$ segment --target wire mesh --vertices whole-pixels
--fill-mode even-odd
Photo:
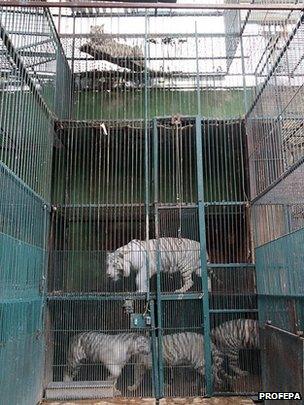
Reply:
[[[249,153],[250,169],[252,174],[251,191],[252,197],[256,197],[272,185],[286,173],[295,168],[297,164],[301,162],[303,155],[301,137],[302,139],[302,122],[303,114],[301,110],[302,74],[302,65],[301,61],[303,56],[302,41],[303,32],[302,17],[300,17],[295,28],[290,23],[288,18],[277,26],[273,33],[269,25],[268,35],[270,43],[267,47],[267,51],[256,71],[257,96],[247,120],[247,124],[249,139]]]
[[[1,7],[0,16],[0,68],[1,72],[0,95],[0,186],[1,192],[0,215],[0,265],[1,269],[0,296],[0,317],[1,321],[0,336],[1,368],[0,376],[1,384],[1,402],[15,404],[31,404],[40,400],[42,393],[42,379],[44,364],[44,320],[43,315],[47,257],[47,244],[51,187],[50,179],[53,141],[56,59],[59,41],[54,36],[54,30],[49,12],[38,9],[25,9]]]
[[[134,365],[140,367],[141,363],[136,356],[142,352],[131,349],[129,340],[136,334],[143,336],[148,340],[150,347],[150,338],[146,337],[144,332],[137,328],[130,329],[130,314],[125,312],[122,301],[106,300],[102,301],[89,299],[90,300],[58,300],[50,303],[49,308],[52,315],[52,350],[54,354],[53,381],[67,381],[71,379],[75,381],[103,381],[111,377],[112,367],[121,367],[117,374],[116,395],[129,396],[128,386],[134,385]],[[74,341],[84,332],[88,334],[97,333],[95,344],[105,346],[110,355],[104,354],[102,358],[97,359],[94,353],[94,345],[88,341],[88,346],[82,339],[82,347],[79,342],[77,349],[71,350]],[[138,396],[152,396],[152,374],[145,376],[143,384],[137,392]],[[136,313],[144,312],[146,305],[145,300],[133,300],[133,309]],[[102,340],[107,335],[111,336],[109,342]],[[123,340],[117,342],[114,338],[121,335]],[[129,358],[124,356],[124,349],[128,352]],[[85,351],[85,355],[81,355],[81,350]]]

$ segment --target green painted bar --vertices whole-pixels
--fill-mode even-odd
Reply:
[[[206,391],[206,396],[211,396],[213,389],[213,379],[211,355],[210,323],[209,297],[208,290],[207,258],[206,239],[205,218],[204,195],[204,184],[202,150],[203,150],[202,141],[202,134],[201,117],[196,117],[196,150],[197,178],[198,198],[199,228],[200,254],[201,276],[203,297],[202,301],[204,336],[204,349],[205,369]]]
[[[158,359],[157,367],[158,373],[158,388],[157,397],[159,398],[163,397],[164,391],[164,372],[163,349],[163,338],[162,319],[163,313],[161,300],[162,296],[161,292],[160,257],[159,243],[158,242],[156,259],[157,261],[157,290],[156,294],[157,304],[157,309],[158,343],[157,359]],[[157,119],[153,118],[153,146],[154,150],[153,169],[154,193],[154,201],[157,205],[159,198],[159,155],[158,144],[159,140]],[[159,229],[159,212],[156,205],[155,208],[154,216],[155,220],[155,230],[156,238],[160,238]]]

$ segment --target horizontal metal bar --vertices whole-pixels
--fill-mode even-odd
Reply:
[[[150,3],[140,2],[136,3],[128,2],[102,2],[98,1],[90,2],[85,2],[73,1],[69,2],[65,1],[61,2],[51,2],[29,1],[25,2],[16,0],[5,0],[0,2],[0,6],[26,7],[51,8],[49,7],[60,8],[107,8],[142,8],[147,9],[151,8],[156,9],[182,9],[215,10],[235,10],[282,11],[303,11],[304,6],[300,4],[290,4],[286,3],[278,4],[257,4],[253,3],[245,4],[217,4],[211,3],[207,4],[191,3]]]
[[[188,60],[190,61],[198,59],[199,60],[212,60],[210,61],[217,60],[224,60],[231,59],[235,60],[237,59],[241,59],[241,57],[218,56],[210,57],[184,57],[186,56],[172,57],[170,55],[170,61],[175,60]],[[67,57],[68,60],[79,61],[95,61],[97,60],[92,57]],[[153,57],[149,56],[146,60],[153,61],[159,61],[168,60],[168,58],[166,57]],[[141,61],[146,59],[143,57],[133,57],[132,59],[135,61]],[[248,56],[243,59],[247,59],[250,57]],[[36,56],[39,53],[35,53]]]
[[[304,300],[304,295],[302,294],[287,294],[283,295],[278,293],[276,294],[270,293],[258,293],[258,296],[264,298],[269,298],[286,299],[294,298],[296,299],[300,299]]]
[[[258,313],[258,309],[210,309],[209,312],[212,313],[216,314],[219,313]]]
[[[37,291],[37,295],[21,296],[23,297],[18,298],[14,298],[0,299],[0,305],[10,304],[17,303],[23,303],[35,301],[42,301],[43,299],[42,295],[39,295]]]
[[[291,336],[295,338],[297,338],[303,340],[303,337],[295,334],[291,332],[278,327],[268,323],[266,323],[265,326],[266,328],[271,329],[278,332]]]
[[[143,203],[133,203],[127,204],[128,203],[124,204],[75,204],[59,205],[55,205],[53,206],[60,210],[69,209],[88,209],[92,208],[96,209],[101,208],[140,208],[145,206],[145,204]],[[150,207],[153,207],[153,204],[150,204]]]
[[[144,129],[144,119],[127,120],[129,119],[119,119],[115,120],[111,119],[95,120],[81,120],[65,119],[63,120],[57,120],[55,123],[57,130],[68,130],[74,128],[89,128],[87,127],[98,128],[102,124],[119,126],[117,125],[125,126],[142,124]],[[213,125],[217,126],[221,124],[225,125],[228,123],[232,125],[241,123],[240,122],[243,118],[238,117],[226,119],[218,119],[208,118],[202,117],[202,124],[207,123],[209,127]],[[171,122],[172,116],[159,116],[155,117],[155,119],[162,122],[157,123],[162,126],[163,121],[169,120],[167,121]],[[185,116],[183,115],[179,118],[182,120],[193,121],[193,125],[195,121],[195,116]],[[152,121],[149,123],[152,128]],[[212,204],[213,200],[207,203]],[[223,202],[222,201],[217,203],[219,204]],[[244,203],[248,203],[245,200]]]
[[[48,301],[97,301],[107,301],[105,300],[123,301],[127,299],[142,300],[146,300],[148,294],[144,293],[133,292],[105,293],[84,293],[80,292],[78,293],[64,293],[60,294],[56,293],[50,293],[46,296]],[[186,293],[162,293],[159,298],[163,301],[197,300],[202,299],[204,293],[198,292],[190,292]],[[218,312],[228,311],[233,312],[247,312],[252,310],[250,309],[226,309],[215,309],[211,311]],[[156,292],[150,292],[150,299],[156,299]],[[252,296],[257,294],[244,294],[241,296]],[[225,297],[230,296],[228,293],[223,294]],[[220,293],[215,296],[220,296]]]
[[[47,296],[47,301],[90,301],[90,300],[94,301],[98,300],[103,301],[111,300],[118,301],[123,301],[127,299],[146,300],[146,293],[135,293],[137,292],[129,293],[131,292],[125,293],[90,293],[80,293],[79,294],[73,293],[64,293],[60,294],[56,293],[56,294],[49,293]]]
[[[195,38],[195,34],[191,33],[173,32],[174,33],[151,33],[147,34],[148,39],[158,38],[162,39],[163,38],[173,38]],[[145,39],[145,33],[104,33],[101,38],[140,38]],[[238,37],[238,34],[213,33],[197,33],[197,37],[202,38],[219,38],[234,37]],[[89,38],[89,39],[93,37],[93,35],[89,33],[68,33],[64,34],[60,34],[60,38]]]
[[[220,263],[214,264],[210,263],[206,265],[208,266],[206,267],[211,268],[221,268],[219,269],[226,268],[255,268],[255,264],[251,263]]]
[[[203,204],[206,206],[234,206],[243,205],[247,206],[249,205],[249,201],[211,201],[209,202],[207,201]]]
[[[166,294],[164,293],[160,295],[160,299],[163,301],[168,301],[191,300],[195,300],[202,299],[203,297],[203,293],[193,293],[189,292],[191,293],[168,293]]]
[[[93,9],[95,10],[89,12],[85,10],[80,11],[73,14],[66,14],[52,13],[53,17],[70,18],[84,18],[82,17],[91,18],[102,17],[106,18],[123,17],[129,16],[134,17],[145,17],[147,14],[147,17],[155,17],[155,10],[148,10],[147,12],[142,10],[137,10],[135,13],[133,9],[132,12],[126,10],[123,12],[109,11],[111,12],[98,9]],[[223,11],[219,10],[212,11],[204,10],[200,12],[188,11],[178,12],[170,10],[159,10],[156,16],[159,17],[219,17],[223,15]]]
[[[213,391],[213,396],[215,397],[219,396],[223,397],[227,397],[231,396],[236,397],[248,396],[252,397],[252,401],[257,402],[258,402],[258,400],[257,396],[258,392],[256,391],[217,391]]]
[[[22,35],[38,37],[46,37],[51,38],[51,34],[49,32],[41,31],[35,31],[17,30],[9,30],[6,32],[10,35]],[[32,44],[33,46],[36,44]]]
[[[53,207],[60,211],[68,210],[87,209],[109,209],[114,208],[118,209],[137,208],[141,208],[145,207],[143,203],[123,204],[107,203],[109,204],[72,204],[62,205],[58,204],[58,205],[54,204]],[[162,204],[164,205],[150,203],[149,205],[152,210],[155,206],[155,209],[160,210],[164,210],[184,209],[182,210],[191,209],[196,209],[198,204]],[[248,206],[247,202],[242,203],[236,202],[214,202],[210,203],[206,202],[205,205],[206,207],[211,206],[225,207],[225,206],[229,207],[238,206]]]

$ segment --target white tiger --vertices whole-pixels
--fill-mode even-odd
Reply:
[[[163,336],[162,341],[162,352],[164,364],[168,366],[185,365],[193,367],[194,369],[204,377],[205,373],[204,350],[204,338],[201,334],[190,332],[182,332]],[[145,373],[148,369],[152,369],[152,356],[151,353],[147,355],[139,354],[136,358],[134,374],[134,384],[128,387],[129,392],[137,389],[141,382]],[[214,379],[215,383],[220,384],[222,381],[219,376],[223,367],[223,357],[212,343],[213,371]]]
[[[131,356],[141,354],[146,355],[150,353],[150,338],[145,336],[134,333],[123,333],[115,335],[111,335],[93,331],[81,333],[75,336],[70,343],[67,359],[67,365],[64,374],[64,381],[71,381],[76,376],[81,364],[84,360],[89,360],[95,363],[101,363],[106,367],[110,374],[108,380],[112,382],[115,386],[118,378],[121,374],[122,370],[131,357]]]
[[[148,288],[147,277],[147,261],[149,265],[150,277],[157,273],[157,263],[158,257],[161,271],[171,273],[180,272],[183,284],[181,288],[174,292],[183,293],[189,290],[193,286],[192,273],[196,273],[200,277],[200,244],[199,242],[184,238],[163,237],[158,239],[151,239],[147,242],[134,239],[127,244],[119,248],[112,253],[108,253],[106,261],[107,263],[107,275],[114,280],[117,281],[121,276],[128,277],[132,268],[137,272],[136,281],[137,292],[147,292]],[[210,279],[207,285],[210,291]]]
[[[224,356],[227,356],[229,369],[231,369],[236,377],[244,376],[248,375],[248,372],[241,369],[239,362],[239,351],[242,349],[260,349],[259,332],[259,328],[258,321],[253,319],[234,319],[223,323],[217,327],[211,330],[210,336],[213,342]]]

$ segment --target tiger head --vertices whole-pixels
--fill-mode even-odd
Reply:
[[[150,338],[146,336],[140,335],[138,335],[134,337],[133,344],[133,353],[136,354],[142,354],[147,355],[151,353],[151,349]]]
[[[115,252],[107,254],[106,263],[106,271],[107,275],[115,281],[116,281],[120,278],[121,272],[123,269],[123,254],[121,253],[117,254],[116,251]]]
[[[126,277],[130,275],[130,265],[126,258],[124,251],[124,247],[122,247],[111,253],[107,253],[106,264],[106,271],[107,275],[115,281],[118,281],[121,276],[126,276]]]

